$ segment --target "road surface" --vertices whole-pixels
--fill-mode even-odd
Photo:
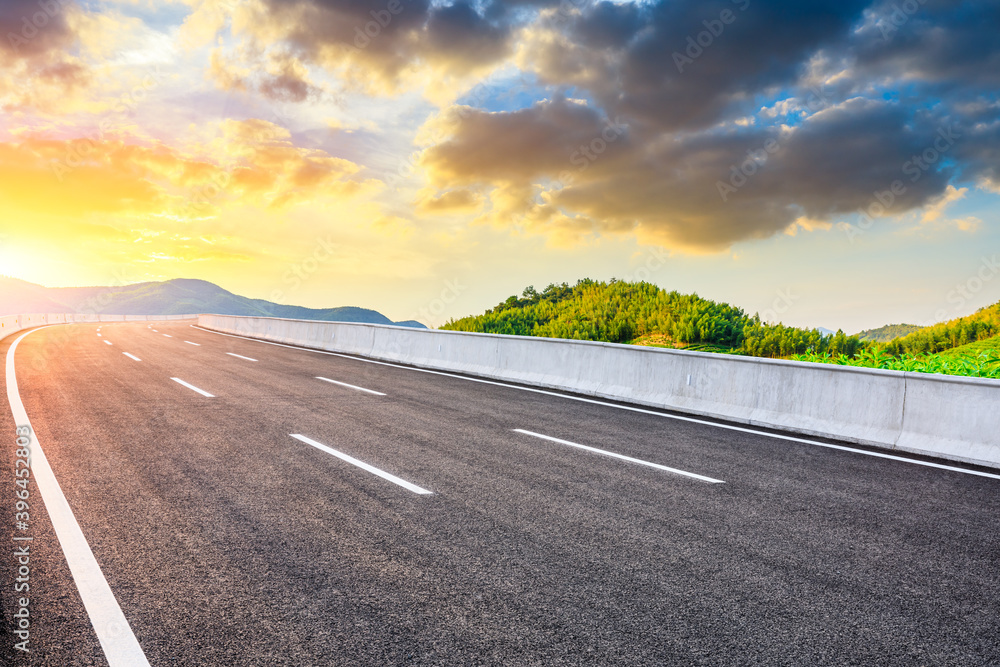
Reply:
[[[3,410],[1,521],[10,540],[0,561],[3,614],[1,664],[106,665],[105,650],[126,650],[131,639],[151,665],[878,665],[1000,665],[1000,479],[980,469],[955,470],[888,458],[844,443],[803,442],[661,412],[224,336],[178,322],[57,325],[2,340],[2,359],[15,341],[17,391],[57,485],[80,529],[75,559],[91,554],[100,580],[75,578],[60,543],[72,533],[31,478],[29,523],[15,524],[15,418]],[[16,650],[16,546],[30,543],[30,654]],[[111,606],[120,610],[125,625],[105,620]],[[89,611],[80,595],[81,587],[96,591]],[[112,604],[99,594],[105,580]]]

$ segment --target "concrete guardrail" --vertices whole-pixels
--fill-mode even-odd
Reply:
[[[598,342],[416,329],[392,326],[201,314],[198,325],[214,331],[427,368],[544,387],[798,433],[1000,468],[1000,381],[642,347]]]

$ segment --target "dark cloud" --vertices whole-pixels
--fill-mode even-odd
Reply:
[[[946,0],[888,0],[874,4],[871,10],[872,20],[860,31],[852,36],[850,54],[855,59],[858,76],[900,78],[936,86],[943,89],[988,88],[994,92],[1000,84],[1000,2],[989,0],[962,1]]]
[[[318,96],[320,91],[309,83],[300,72],[296,71],[294,67],[287,64],[279,74],[264,76],[259,84],[259,91],[266,97],[275,101],[292,102],[302,102],[311,96]]]
[[[433,12],[429,15],[426,30],[425,50],[456,62],[463,62],[474,66],[496,62],[508,53],[509,29],[491,23],[478,14],[468,3],[460,2]]]
[[[423,161],[441,180],[450,184],[464,184],[506,181],[524,183],[550,175],[554,178],[562,171],[576,168],[571,163],[573,153],[599,136],[607,125],[593,109],[561,99],[509,113],[491,113],[465,108],[456,108],[445,122],[451,137],[425,151]],[[621,145],[627,140],[623,137],[621,141],[612,142]]]
[[[789,85],[795,81],[808,57],[824,45],[838,39],[859,19],[866,1],[762,2],[755,0],[710,0],[706,2],[672,2],[664,0],[641,11],[641,16],[631,16],[637,9],[610,8],[606,2],[589,7],[571,21],[566,42],[548,42],[546,58],[550,68],[538,70],[544,82],[560,84],[560,73],[593,69],[573,62],[592,58],[594,49],[613,50],[607,74],[597,80],[573,82],[587,87],[610,113],[624,113],[649,126],[669,130],[710,126],[729,111],[768,87]]]
[[[3,0],[0,4],[0,62],[5,60],[9,62],[20,59],[33,59],[47,54],[51,51],[65,49],[75,41],[75,37],[66,20],[66,11],[75,3],[56,0],[50,2],[40,3],[36,0]]]
[[[412,62],[414,56],[412,48],[413,33],[424,26],[430,6],[427,0],[400,0],[392,5],[393,11],[389,10],[390,0],[264,0],[265,14],[261,20],[284,32],[287,45],[306,59],[325,64],[352,56],[372,69],[371,74],[393,79]]]
[[[273,77],[268,77],[260,84],[259,90],[267,98],[278,101],[295,102],[301,102],[308,98],[311,88],[308,83],[293,76],[284,74]]]
[[[984,185],[1000,194],[1000,102],[982,100],[966,106],[959,127],[963,138],[956,144],[954,157],[963,179],[970,182]]]
[[[492,18],[469,3],[459,2],[444,6],[433,6],[426,0],[265,0],[266,22],[285,27],[288,45],[312,62],[335,65],[347,62],[364,65],[366,75],[393,81],[416,63],[439,65],[452,73],[463,74],[477,67],[498,62],[509,54],[510,24],[504,19]]]
[[[854,212],[899,213],[926,204],[944,192],[952,171],[944,166],[958,143],[952,141],[932,160],[910,164],[935,146],[941,131],[954,136],[954,128],[927,120],[918,128],[908,126],[908,117],[896,105],[858,100],[820,112],[799,127],[666,138],[653,144],[639,141],[624,127],[618,134],[593,110],[561,99],[511,113],[465,113],[452,116],[452,138],[427,150],[423,161],[440,189],[475,186],[514,187],[534,199],[552,178],[564,184],[550,190],[539,200],[526,203],[522,210],[540,206],[582,215],[608,230],[635,229],[649,238],[700,249],[719,249],[745,239],[763,238],[783,230],[800,218],[819,220]]]
[[[609,48],[616,49],[623,48],[638,32],[643,24],[643,11],[635,4],[618,4],[610,2],[599,2],[586,12],[575,19],[570,26],[570,34],[574,42],[585,44],[589,47],[601,49]]]

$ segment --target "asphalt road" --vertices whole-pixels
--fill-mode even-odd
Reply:
[[[151,665],[1000,665],[1000,480],[797,442],[505,386],[223,336],[182,323],[61,325],[36,331],[20,342],[15,355],[20,396],[56,479],[135,637]],[[31,535],[30,655],[14,650],[17,562],[9,540],[0,561],[3,619],[0,664],[75,665],[108,664],[52,524],[33,482],[30,529],[19,531],[14,522],[15,423],[6,409],[0,420],[8,442],[1,447],[0,520],[5,536]],[[522,431],[636,459],[625,460]],[[0,342],[2,359],[17,336]]]

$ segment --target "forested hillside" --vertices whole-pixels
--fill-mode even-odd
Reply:
[[[933,353],[940,352],[1000,335],[1000,303],[979,310],[971,315],[923,328],[888,343],[885,347],[885,351],[894,355],[906,353],[912,354]]]
[[[875,338],[894,333],[907,334],[889,341],[863,340],[860,335],[848,336],[841,331],[825,336],[817,329],[808,330],[765,322],[730,305],[662,289],[649,283],[601,282],[585,279],[570,287],[567,283],[550,285],[539,293],[532,286],[480,315],[450,321],[441,328],[451,330],[591,340],[677,348],[923,372],[1000,377],[1000,303],[969,316],[913,331],[913,325],[891,325],[862,333]]]
[[[909,334],[920,329],[920,325],[902,324],[890,324],[878,328],[861,331],[857,335],[862,341],[886,342]]]
[[[811,350],[821,353],[854,355],[864,344],[855,336],[848,337],[841,331],[825,338],[817,329],[807,330],[761,322],[759,318],[730,305],[662,289],[650,283],[617,281],[603,282],[583,279],[571,287],[567,283],[550,285],[540,292],[529,286],[520,297],[512,296],[483,314],[450,321],[441,328],[451,330],[578,339],[624,343],[633,342],[675,347],[712,346],[715,350],[766,357],[782,357]]]

